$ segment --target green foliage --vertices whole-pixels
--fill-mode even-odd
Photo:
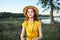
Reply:
[[[43,10],[43,12],[48,9],[51,8],[51,4],[54,10],[55,12],[55,10],[59,11],[60,9],[60,3],[59,2],[60,0],[39,0],[37,4],[38,6],[41,2],[42,6],[42,8],[46,8]]]
[[[20,17],[24,18],[25,16],[24,17],[23,13],[16,13],[4,12],[0,12],[0,18],[10,18],[11,17],[16,18],[20,18]]]
[[[4,32],[3,35],[3,40],[14,40],[14,34],[12,32],[8,31],[9,32]]]
[[[53,27],[52,28],[50,24],[46,25],[48,24],[42,24],[43,28],[42,26],[43,30],[43,40],[60,40],[60,35],[59,37],[60,33],[60,25],[56,24],[55,23]]]

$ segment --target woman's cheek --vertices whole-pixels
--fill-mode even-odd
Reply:
[[[34,16],[34,13],[31,15]]]

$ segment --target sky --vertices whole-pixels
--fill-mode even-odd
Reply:
[[[0,12],[7,12],[18,13],[22,13],[23,12],[23,8],[26,6],[31,5],[37,7],[39,10],[39,14],[45,15],[49,15],[50,13],[49,14],[50,10],[46,10],[45,12],[41,12],[45,9],[41,8],[41,4],[37,5],[38,1],[39,0],[0,0]],[[60,16],[60,12],[58,13],[54,12],[54,15],[59,16]]]

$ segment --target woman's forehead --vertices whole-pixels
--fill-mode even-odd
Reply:
[[[29,8],[28,11],[33,11],[33,9]]]

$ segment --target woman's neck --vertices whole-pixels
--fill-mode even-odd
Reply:
[[[29,20],[29,22],[33,22],[33,18],[29,18],[28,22]]]

